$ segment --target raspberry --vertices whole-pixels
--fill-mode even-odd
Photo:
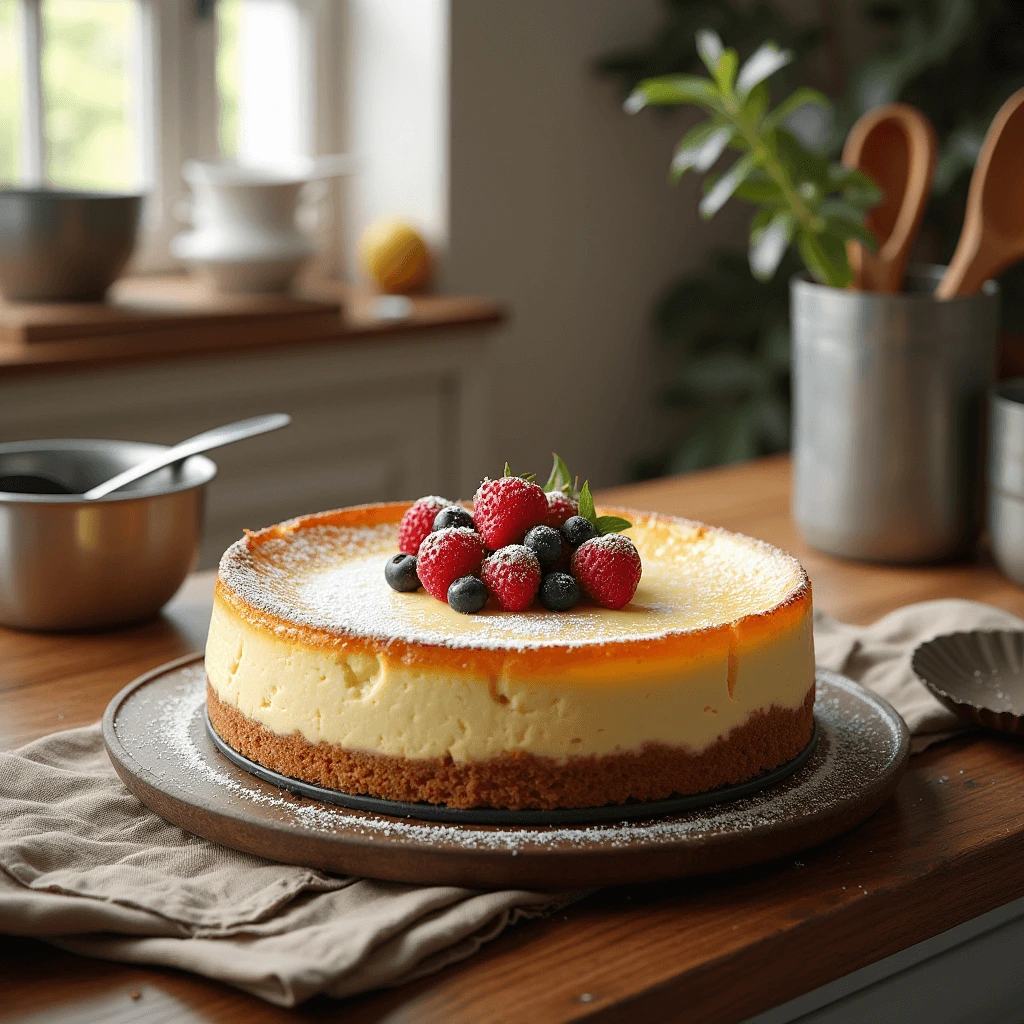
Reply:
[[[609,534],[587,540],[577,548],[572,557],[572,572],[584,592],[598,604],[611,609],[620,609],[632,599],[640,580],[642,569],[640,557],[632,541],[620,534]]]
[[[431,531],[436,517],[442,509],[453,504],[446,499],[438,496],[427,496],[417,500],[403,515],[399,531],[399,551],[416,556],[423,540]]]
[[[518,477],[508,476],[495,480],[485,479],[478,489],[474,498],[473,517],[477,528],[488,548],[495,551],[508,545],[520,542],[529,528],[544,523],[549,511],[546,493],[538,485]]]
[[[475,574],[480,568],[485,552],[483,542],[476,532],[467,528],[448,528],[428,534],[420,545],[417,560],[417,574],[426,591],[438,600],[447,602],[448,589],[455,580],[465,576]]]
[[[541,570],[539,561],[534,552],[522,545],[512,544],[501,548],[482,562],[481,579],[496,597],[503,609],[515,612],[524,610],[530,606],[541,584]]]
[[[548,513],[544,524],[558,530],[566,520],[578,513],[577,503],[565,493],[560,491],[547,492]]]

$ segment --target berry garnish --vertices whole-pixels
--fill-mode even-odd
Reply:
[[[483,541],[477,533],[467,528],[448,528],[427,535],[421,544],[417,560],[417,573],[425,589],[438,600],[446,601],[449,587],[456,579],[476,573],[480,568],[485,552]]]
[[[419,547],[425,537],[431,532],[437,515],[444,508],[453,504],[446,499],[438,496],[429,496],[418,499],[403,515],[399,531],[399,551],[417,556]]]
[[[447,593],[448,604],[455,611],[466,614],[473,614],[483,609],[489,599],[489,593],[483,581],[475,576],[469,575],[455,580],[449,587]]]
[[[447,528],[463,527],[475,530],[475,524],[471,514],[464,508],[458,505],[449,505],[441,510],[437,515],[433,523],[432,530],[436,531]]]
[[[527,530],[544,522],[548,514],[548,505],[546,493],[536,484],[520,477],[507,475],[497,480],[485,479],[474,496],[473,517],[477,528],[489,549],[496,550],[521,541]]]
[[[617,533],[595,537],[586,541],[575,550],[572,557],[572,572],[584,593],[600,605],[612,609],[620,609],[632,599],[640,579],[642,569],[640,557],[635,546],[627,537]]]
[[[570,546],[574,548],[597,536],[597,531],[589,520],[579,515],[574,515],[565,521],[561,527],[561,535]]]
[[[559,491],[547,492],[547,500],[549,509],[545,524],[555,529],[560,528],[565,521],[578,513],[577,503],[566,493]]]
[[[417,558],[413,555],[401,553],[389,559],[385,566],[385,578],[392,589],[401,592],[411,592],[417,590],[421,585],[417,572]]]
[[[481,567],[481,577],[490,592],[494,594],[503,609],[507,611],[523,611],[531,605],[541,583],[541,567],[536,554],[524,545],[513,544],[502,547],[484,560]]]
[[[562,554],[562,537],[558,530],[545,525],[541,525],[531,528],[526,534],[523,544],[536,554],[542,567],[552,566]]]
[[[540,599],[545,608],[552,611],[567,611],[574,607],[580,600],[581,594],[580,588],[576,580],[566,572],[551,572],[543,577],[539,592]]]

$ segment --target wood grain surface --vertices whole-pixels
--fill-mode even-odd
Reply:
[[[512,928],[469,960],[411,985],[338,1003],[323,999],[293,1011],[280,1010],[212,982],[168,970],[152,970],[88,961],[31,941],[0,938],[0,1021],[264,1022],[293,1021],[484,1024],[513,1021],[738,1021],[1024,895],[1024,815],[1024,745],[980,732],[942,744],[913,759],[894,799],[855,831],[791,859],[752,869],[687,881],[605,889],[549,919]],[[865,622],[910,601],[953,596],[983,600],[1024,616],[1024,592],[1001,578],[989,562],[918,568],[879,567],[835,560],[811,551],[799,540],[788,517],[788,460],[777,458],[609,492],[601,497],[615,502],[699,518],[760,537],[792,550],[809,568],[818,606],[849,621]],[[112,695],[140,673],[202,645],[213,580],[208,575],[193,577],[161,618],[147,625],[102,635],[49,637],[0,631],[0,744],[10,747],[59,728],[95,722]]]

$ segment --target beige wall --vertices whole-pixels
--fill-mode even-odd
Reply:
[[[650,0],[453,0],[450,10],[449,235],[444,280],[446,290],[492,294],[507,303],[512,317],[496,342],[494,401],[496,470],[506,458],[516,471],[547,470],[552,448],[598,485],[621,481],[636,455],[656,448],[664,428],[655,397],[659,388],[649,324],[653,301],[663,287],[683,271],[699,265],[716,235],[742,243],[745,215],[741,208],[707,226],[696,215],[697,182],[674,188],[666,181],[672,149],[687,122],[686,113],[624,115],[616,83],[592,74],[596,56],[647,38],[660,20],[660,3]]]

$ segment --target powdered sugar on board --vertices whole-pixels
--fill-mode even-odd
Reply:
[[[243,540],[229,548],[221,562],[220,576],[245,602],[286,622],[325,631],[423,644],[492,649],[524,649],[548,646],[581,646],[650,639],[717,626],[770,610],[790,597],[806,579],[797,562],[783,552],[746,537],[677,520],[640,521],[628,534],[642,554],[643,574],[634,598],[624,609],[612,611],[583,603],[568,613],[547,612],[537,604],[527,612],[504,612],[491,606],[475,616],[460,615],[422,591],[411,594],[393,592],[384,580],[384,562],[397,551],[398,525],[358,526],[313,525],[266,540],[252,548]]]
[[[224,806],[256,823],[270,819],[305,832],[327,836],[372,838],[433,849],[440,845],[467,850],[486,850],[514,855],[570,846],[583,849],[673,845],[717,835],[750,835],[798,820],[841,811],[888,770],[899,756],[904,737],[898,719],[887,705],[852,682],[829,672],[819,672],[815,713],[821,730],[818,745],[808,763],[789,779],[746,799],[682,815],[605,825],[516,828],[448,825],[391,818],[295,798],[258,780],[220,755],[206,735],[204,720],[205,671],[201,661],[159,676],[132,693],[119,708],[114,725],[118,739],[138,767],[169,795],[202,807]]]

